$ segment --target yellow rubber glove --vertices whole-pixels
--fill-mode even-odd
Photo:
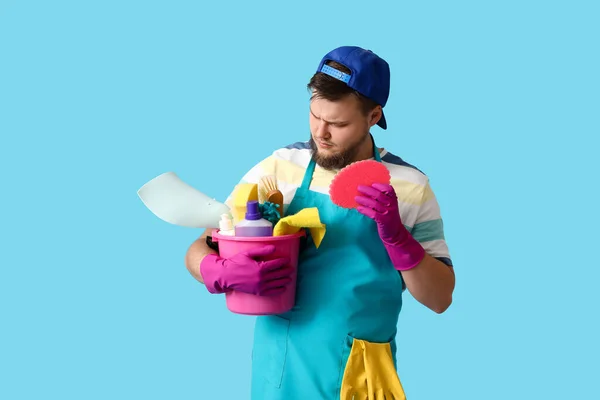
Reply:
[[[341,400],[406,400],[405,394],[394,365],[389,343],[375,343],[354,339],[344,374],[341,390]]]

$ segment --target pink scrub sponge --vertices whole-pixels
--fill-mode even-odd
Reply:
[[[330,197],[333,203],[344,208],[355,208],[360,205],[355,201],[355,197],[361,195],[357,188],[362,185],[369,186],[375,183],[389,184],[391,179],[388,169],[380,162],[373,160],[364,160],[350,164],[339,171],[330,184],[329,191]]]

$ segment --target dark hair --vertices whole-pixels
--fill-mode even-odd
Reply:
[[[345,83],[322,72],[316,72],[307,85],[307,89],[315,92],[313,97],[325,99],[331,101],[337,101],[352,95],[356,96],[359,101],[361,110],[365,115],[378,105],[376,102],[366,97],[350,87]],[[345,73],[350,74],[351,72],[348,68],[334,61],[327,61],[326,64]]]

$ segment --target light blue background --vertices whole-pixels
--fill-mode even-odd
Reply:
[[[407,296],[400,327],[400,374],[410,400],[453,399],[597,399],[599,342],[598,313],[598,151],[600,92],[598,39],[600,10],[596,1],[390,1],[369,5],[347,1],[243,2],[147,1],[4,1],[0,1],[0,228],[0,399],[248,399],[253,318],[228,313],[222,297],[209,295],[189,274],[183,264],[184,251],[200,232],[167,224],[148,212],[135,193],[140,186],[161,173],[172,170],[194,187],[222,201],[245,171],[277,147],[308,138],[306,85],[322,54],[339,45],[353,44],[371,48],[389,61],[392,71],[392,92],[386,111],[390,131],[373,130],[377,142],[428,173],[441,206],[458,280],[453,304],[447,312],[438,316]]]

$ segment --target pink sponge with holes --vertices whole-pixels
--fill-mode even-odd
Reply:
[[[338,172],[331,182],[329,189],[330,197],[333,203],[341,207],[348,208],[355,208],[360,205],[355,201],[355,197],[362,194],[357,190],[360,185],[369,186],[375,183],[389,184],[391,179],[388,169],[380,162],[373,160],[364,160],[350,164]]]

